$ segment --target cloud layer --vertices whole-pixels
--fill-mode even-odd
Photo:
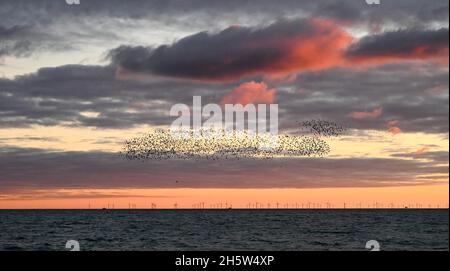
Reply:
[[[280,129],[296,127],[296,123],[304,120],[320,118],[331,120],[350,128],[386,131],[389,127],[388,123],[395,120],[399,128],[405,132],[448,133],[448,72],[447,68],[432,64],[413,65],[408,63],[387,65],[361,70],[343,68],[301,73],[294,81],[279,84],[267,82],[267,91],[262,83],[264,78],[253,77],[255,89],[242,88],[248,80],[222,84],[206,84],[198,82],[171,80],[152,80],[148,81],[120,80],[116,78],[114,67],[102,66],[73,65],[41,69],[35,73],[18,77],[14,79],[0,79],[0,127],[26,127],[32,125],[58,125],[109,128],[121,128],[144,124],[169,125],[174,119],[168,115],[171,105],[178,103],[192,104],[192,96],[202,96],[202,101],[220,103],[226,96],[233,101],[252,101],[265,102],[274,97],[272,89],[277,88],[276,101],[280,106]],[[348,115],[352,112],[371,112],[380,107],[383,113],[376,118],[355,119]],[[437,86],[445,90],[440,93],[429,93],[428,90]],[[99,114],[86,114],[82,112],[95,112]]]
[[[140,162],[124,161],[113,153],[91,152],[50,152],[33,149],[3,149],[0,158],[3,173],[0,177],[0,189],[29,188],[41,189],[58,187],[63,188],[139,188],[280,188],[355,187],[369,187],[417,185],[440,183],[448,173],[448,167],[440,164],[441,160],[407,160],[396,158],[354,158],[332,159],[311,158],[283,159],[260,161],[253,160],[217,161],[195,161],[162,161]],[[436,178],[433,174],[441,174],[441,178]],[[438,157],[445,154],[437,153]]]
[[[253,28],[233,26],[215,34],[203,32],[183,38],[171,45],[165,45],[154,48],[122,46],[110,52],[113,63],[128,71],[147,73],[162,76],[201,80],[211,80],[226,81],[239,79],[245,76],[265,74],[284,74],[304,70],[313,70],[325,68],[336,65],[340,60],[340,51],[352,41],[351,37],[344,31],[334,26],[331,22],[314,20],[297,20],[293,21],[281,21],[262,28]]]
[[[426,30],[410,29],[388,32],[362,38],[359,42],[351,46],[347,53],[347,57],[351,60],[360,63],[370,62],[377,63],[382,63],[394,59],[434,59],[448,63],[449,47],[449,31],[447,27],[435,30]]]
[[[233,26],[214,34],[203,32],[185,37],[170,45],[163,45],[155,48],[139,46],[122,46],[112,50],[109,54],[114,64],[118,66],[119,77],[128,77],[130,73],[147,74],[157,76],[210,81],[230,81],[256,75],[277,76],[300,72],[322,70],[337,67],[359,67],[363,65],[379,65],[401,60],[424,60],[433,59],[443,63],[448,62],[449,46],[448,40],[449,34],[448,29],[428,30],[401,30],[366,36],[358,40],[352,36],[334,22],[326,20],[305,19],[301,20],[278,21],[264,28],[253,28]]]

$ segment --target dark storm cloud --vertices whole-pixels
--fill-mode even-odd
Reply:
[[[419,30],[415,29],[407,30],[400,30],[391,32],[387,32],[376,35],[364,37],[355,44],[351,46],[347,53],[348,57],[353,58],[357,58],[383,57],[396,56],[400,58],[410,58],[415,55],[419,58],[433,57],[444,57],[448,59],[449,37],[449,32],[448,28],[442,28],[437,30]]]
[[[332,187],[373,187],[430,184],[436,183],[436,179],[428,176],[432,174],[448,174],[448,167],[438,165],[431,161],[373,158],[307,159],[281,159],[258,161],[252,160],[226,161],[159,161],[139,162],[122,160],[117,154],[96,152],[49,152],[35,149],[3,148],[0,152],[0,168],[2,173],[0,177],[0,189],[51,188],[120,188],[129,187],[152,188],[309,188]]]
[[[170,45],[162,45],[156,48],[139,46],[122,46],[110,51],[109,55],[113,63],[118,66],[118,73],[125,77],[132,73],[145,74],[169,77],[210,81],[230,81],[253,75],[278,75],[314,70],[327,69],[335,67],[358,67],[362,65],[379,65],[400,60],[423,60],[436,59],[444,63],[448,62],[449,45],[448,41],[449,35],[448,28],[443,28],[436,30],[428,30],[408,29],[367,36],[353,43],[353,38],[339,26],[316,20],[305,19],[303,20],[282,20],[261,28],[237,27],[230,27],[218,33],[212,33],[202,32],[185,37]]]
[[[163,45],[155,48],[138,46],[122,46],[113,50],[109,54],[114,64],[127,71],[179,78],[184,78],[200,80],[214,80],[219,81],[239,79],[244,76],[267,73],[279,73],[325,66],[311,55],[316,53],[309,48],[308,54],[298,56],[301,52],[303,43],[309,43],[314,42],[320,49],[325,58],[334,53],[333,49],[326,48],[328,44],[348,38],[344,32],[329,25],[325,26],[310,20],[294,20],[292,21],[279,21],[264,28],[230,27],[218,33],[201,32],[190,36],[185,37],[170,45]],[[326,39],[326,44],[322,41]]]

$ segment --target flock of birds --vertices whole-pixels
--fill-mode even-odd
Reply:
[[[322,137],[337,137],[341,135],[346,132],[346,129],[342,126],[330,121],[323,120],[317,119],[319,120],[310,120],[301,122],[300,124],[303,129],[306,130],[315,136]]]
[[[312,157],[321,157],[327,155],[330,151],[330,145],[322,138],[338,136],[344,132],[344,128],[332,122],[320,120],[314,120],[301,123],[302,128],[307,130],[307,134],[299,135],[275,135],[268,133],[257,134],[246,130],[242,131],[208,130],[156,130],[146,135],[128,140],[125,143],[121,155],[128,160],[158,160],[179,159],[200,160],[205,159],[209,160],[230,159],[268,159],[276,157],[296,157],[301,156]]]

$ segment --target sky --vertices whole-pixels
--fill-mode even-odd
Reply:
[[[449,3],[445,0],[382,0],[380,5],[367,5],[364,0],[291,0],[271,1],[129,0],[81,0],[79,5],[69,5],[63,0],[0,0],[0,208],[126,208],[130,206],[167,208],[216,207],[295,206],[336,207],[448,207],[449,137]],[[302,121],[317,119],[332,121],[346,128],[346,134],[327,140],[332,151],[325,157],[277,157],[267,160],[172,160],[126,161],[119,154],[126,140],[169,126],[175,118],[169,114],[171,106],[180,103],[192,105],[193,96],[201,96],[203,101],[211,103],[279,104],[279,133],[295,135]]]

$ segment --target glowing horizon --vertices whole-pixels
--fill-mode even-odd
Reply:
[[[375,188],[333,188],[311,189],[187,189],[183,188],[173,189],[61,189],[56,191],[48,190],[43,190],[32,192],[34,194],[24,194],[22,199],[18,198],[2,199],[1,209],[100,209],[104,208],[117,209],[153,209],[174,209],[176,203],[178,209],[225,209],[229,207],[237,209],[244,208],[256,209],[256,203],[259,209],[264,208],[277,209],[277,202],[280,209],[289,208],[294,209],[323,208],[406,208],[448,208],[448,185],[435,185],[433,186]],[[47,198],[39,199],[39,193],[45,194]]]

